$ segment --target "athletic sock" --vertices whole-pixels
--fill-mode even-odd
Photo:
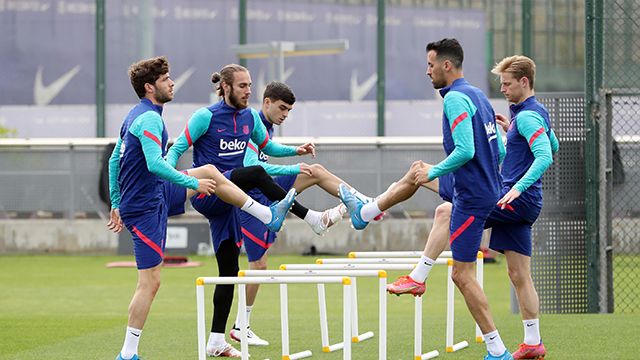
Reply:
[[[539,319],[530,319],[528,320],[523,320],[524,332],[524,343],[528,345],[536,345],[540,344],[541,340],[540,332],[539,327]]]
[[[123,359],[130,359],[138,353],[138,345],[142,330],[140,329],[136,329],[131,327],[127,327],[126,331],[125,340],[121,351],[121,355]]]
[[[250,317],[252,309],[252,306],[247,305],[246,308],[246,318],[247,324],[246,322],[247,328],[250,327]],[[236,329],[240,329],[240,311],[238,311],[234,326],[232,326]]]
[[[225,334],[223,333],[219,333],[211,332],[209,337],[207,346],[210,348],[219,346],[225,343],[226,343],[225,338]]]
[[[425,282],[432,268],[436,261],[424,255],[423,254],[421,258],[416,266],[409,275],[414,281],[424,283]]]
[[[261,204],[254,200],[250,196],[245,203],[240,209],[248,213],[258,219],[265,224],[268,224],[272,219],[271,210],[267,207]]]
[[[308,224],[312,226],[317,224],[321,222],[322,214],[321,212],[316,211],[312,210],[308,210],[307,214],[306,215],[303,220]]]
[[[375,201],[364,204],[360,212],[363,221],[368,222],[372,221],[375,217],[379,215],[382,211],[379,209],[377,200],[375,200]]]
[[[499,356],[503,354],[507,350],[497,330],[483,335],[486,344],[487,350],[492,356]]]

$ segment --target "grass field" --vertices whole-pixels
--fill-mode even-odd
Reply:
[[[101,256],[0,256],[0,359],[113,359],[121,348],[126,324],[127,309],[136,281],[136,269],[106,269],[105,264],[110,261],[131,260],[131,257]],[[205,266],[194,268],[169,268],[162,271],[162,286],[145,327],[140,344],[140,354],[145,359],[196,359],[195,277],[216,275],[214,259],[194,256],[193,261],[202,261]],[[637,359],[640,314],[592,314],[586,315],[543,315],[541,319],[542,336],[549,353],[546,359]],[[456,342],[467,338],[471,347],[452,354],[444,353],[446,295],[445,266],[432,271],[427,295],[424,300],[424,320],[423,352],[438,349],[444,359],[481,359],[485,352],[484,345],[474,343],[474,327],[461,297],[456,294]],[[291,351],[313,350],[315,359],[342,359],[342,353],[322,354],[321,348],[315,285],[289,285],[289,315]],[[498,328],[508,348],[513,349],[522,339],[522,325],[519,316],[510,313],[508,281],[504,261],[485,266],[485,286]],[[262,287],[252,315],[252,329],[271,342],[271,347],[251,348],[252,359],[281,359],[278,286],[267,285]],[[390,297],[388,301],[388,360],[413,359],[413,297]],[[360,333],[370,330],[377,332],[377,296],[374,291],[376,280],[363,278],[358,280],[360,323]],[[330,334],[332,344],[341,340],[341,291],[338,285],[327,285]],[[377,359],[377,337],[353,346],[353,359]],[[273,256],[270,260],[271,269],[282,263],[310,263],[314,258],[295,256]],[[210,324],[212,286],[207,291],[207,328]],[[389,272],[389,278],[395,278],[401,272]],[[246,267],[246,257],[241,257],[241,267]],[[235,306],[228,325],[235,320]]]

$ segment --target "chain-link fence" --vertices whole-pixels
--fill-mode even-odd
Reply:
[[[640,14],[640,2],[625,0],[594,0],[587,3],[587,23],[592,32],[587,31],[587,46],[593,50],[587,54],[587,95],[590,100],[589,112],[592,117],[592,129],[597,136],[592,143],[597,150],[593,158],[587,159],[597,164],[594,178],[597,179],[597,212],[598,234],[594,237],[597,244],[594,260],[597,266],[599,312],[640,312],[640,203],[640,174],[636,168],[640,161],[639,143],[640,135],[640,51],[640,24],[637,19]]]

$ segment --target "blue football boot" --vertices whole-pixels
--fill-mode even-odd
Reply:
[[[340,198],[344,204],[347,208],[353,228],[357,230],[361,230],[365,228],[368,224],[368,222],[364,221],[360,215],[360,211],[364,204],[364,202],[350,192],[349,188],[343,183],[340,183],[338,189],[338,194]]]
[[[498,356],[494,356],[489,353],[484,357],[484,360],[514,360],[514,359],[510,352],[506,350],[505,351],[502,355]]]
[[[279,232],[282,227],[284,221],[287,213],[291,207],[295,199],[296,193],[295,188],[291,188],[286,195],[282,200],[274,202],[270,207],[272,219],[266,226],[269,230],[275,232]]]

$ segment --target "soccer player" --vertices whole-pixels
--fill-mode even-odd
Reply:
[[[546,350],[541,340],[539,326],[539,306],[538,297],[531,276],[531,256],[532,240],[531,227],[538,217],[542,207],[542,195],[541,176],[552,163],[552,154],[559,150],[558,141],[552,129],[547,110],[535,98],[533,85],[535,78],[535,63],[528,57],[516,55],[503,59],[491,71],[501,77],[501,91],[511,104],[511,120],[500,113],[496,115],[497,122],[507,134],[507,150],[502,169],[503,186],[500,200],[487,220],[485,227],[492,228],[490,248],[504,253],[507,260],[509,276],[516,292],[523,321],[524,333],[524,341],[513,354],[514,359],[537,359],[545,356]],[[411,274],[402,277],[388,287],[390,292],[397,294],[424,292],[424,283],[428,275],[432,264],[446,246],[446,237],[442,236],[436,229],[448,226],[451,206],[448,202],[437,207],[432,231],[429,236],[423,257]],[[438,189],[437,185],[431,189],[445,195],[451,193],[450,186],[443,181],[443,188]]]
[[[310,165],[303,163],[292,165],[277,165],[268,163],[268,156],[262,152],[256,144],[250,141],[244,159],[244,166],[261,165],[283,189],[295,188],[298,194],[313,185],[317,185],[333,196],[337,196],[338,184],[345,182],[319,164]],[[263,95],[263,102],[259,115],[271,138],[274,125],[280,125],[285,121],[295,102],[295,95],[288,85],[280,82],[271,82],[267,86]],[[242,239],[248,256],[250,269],[263,270],[267,268],[267,250],[275,242],[276,234],[251,218],[240,214]],[[303,208],[298,216],[305,219],[311,214],[319,218],[322,232],[341,219],[346,208],[341,204],[322,213],[310,210],[305,214]],[[259,284],[248,284],[247,289],[247,327],[251,326],[249,320],[254,302],[259,288]],[[248,337],[248,345],[269,345],[267,341],[262,339],[249,328]],[[240,341],[239,317],[242,314],[238,313],[235,324],[229,334],[232,339]],[[249,194],[263,204],[267,205],[272,202],[257,190],[252,190]],[[364,199],[371,199],[351,188],[351,192]],[[295,203],[290,212],[295,214],[297,209]]]
[[[301,206],[293,200],[294,188],[287,192],[277,185],[261,166],[243,167],[243,160],[248,141],[252,140],[262,151],[271,156],[315,155],[315,146],[310,142],[297,147],[282,145],[271,141],[257,111],[247,107],[251,91],[251,78],[249,72],[245,67],[234,64],[228,64],[218,73],[213,73],[211,81],[215,84],[220,83],[216,89],[222,100],[210,106],[199,109],[192,115],[186,127],[167,154],[167,161],[174,167],[179,157],[192,145],[194,166],[213,165],[223,173],[224,177],[246,191],[256,188],[272,201],[291,198],[294,208]],[[216,197],[199,195],[191,198],[192,206],[208,219],[220,276],[237,276],[239,249],[241,242],[240,228],[237,209],[220,203]],[[240,352],[225,341],[225,328],[233,299],[234,285],[216,285],[214,292],[214,309],[211,332],[207,347],[207,354],[216,357],[240,357]],[[255,205],[265,206],[253,201],[242,206],[243,210]]]
[[[119,233],[125,226],[132,236],[138,272],[138,280],[136,290],[129,306],[128,324],[123,347],[116,360],[138,359],[138,342],[152,303],[160,285],[160,274],[167,228],[167,217],[183,213],[186,196],[197,192],[206,196],[215,193],[223,193],[228,200],[247,200],[248,196],[232,184],[214,180],[222,176],[211,165],[182,172],[177,171],[164,160],[168,139],[168,135],[161,116],[164,103],[172,101],[174,84],[169,75],[169,65],[165,56],[135,62],[129,69],[129,75],[133,88],[141,100],[129,113],[123,122],[118,140],[109,161],[110,195],[112,206],[108,228]],[[261,205],[252,210],[257,215],[261,209],[266,222],[275,230],[279,229],[290,204],[283,202],[279,206],[274,206],[270,209]]]
[[[464,79],[462,70],[463,50],[456,39],[445,39],[427,44],[427,74],[431,79],[434,88],[439,89],[444,99],[443,110],[443,143],[447,157],[433,168],[420,161],[414,162],[407,174],[388,190],[387,194],[375,201],[365,204],[348,192],[344,186],[340,185],[340,195],[348,209],[354,229],[363,229],[373,217],[397,203],[405,200],[412,196],[420,186],[439,178],[446,181],[441,181],[440,188],[451,188],[451,210],[449,238],[454,261],[452,278],[464,297],[470,312],[482,331],[488,353],[484,359],[513,359],[502,342],[494,323],[485,294],[475,278],[475,262],[486,220],[499,199],[501,184],[498,168],[505,151],[501,138],[497,135],[495,114],[486,96],[478,89],[472,86]],[[413,293],[420,296],[424,291],[424,286]],[[435,230],[442,233],[444,229],[440,227]],[[441,186],[445,182],[450,186]]]

